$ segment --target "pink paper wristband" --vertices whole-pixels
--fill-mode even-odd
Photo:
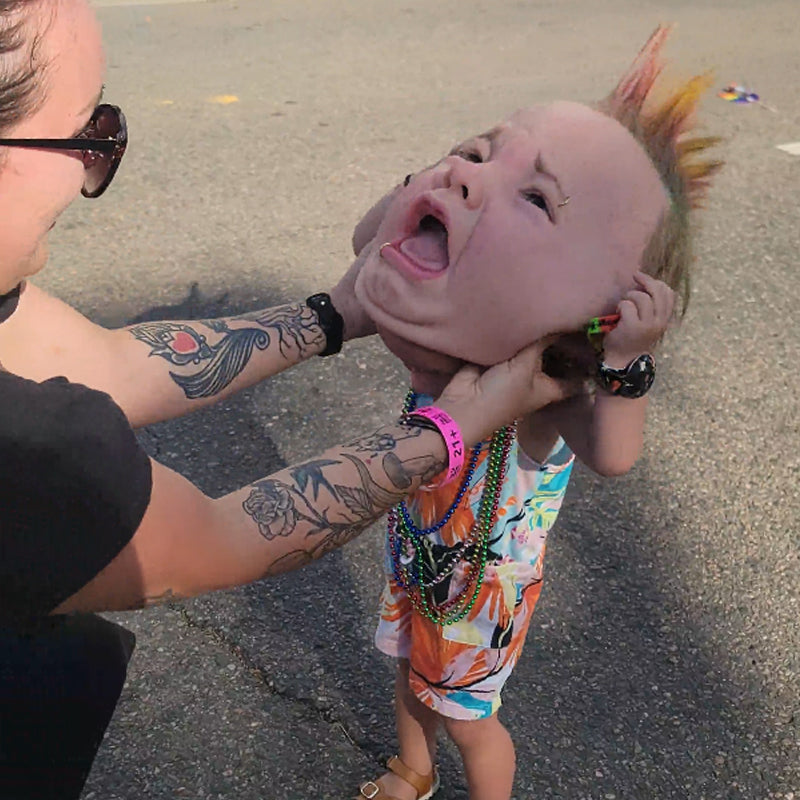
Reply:
[[[429,406],[416,409],[407,416],[412,418],[416,416],[430,420],[436,427],[443,438],[448,452],[448,465],[444,478],[437,486],[443,486],[455,480],[461,472],[465,458],[465,449],[461,432],[456,422],[444,411],[434,406]]]

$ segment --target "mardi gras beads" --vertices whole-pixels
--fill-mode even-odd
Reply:
[[[425,547],[422,538],[437,532],[448,522],[462,501],[472,479],[481,447],[474,448],[460,487],[453,502],[441,520],[428,528],[420,528],[413,523],[405,503],[390,511],[388,521],[389,544],[395,580],[403,588],[417,612],[438,625],[449,625],[459,621],[470,613],[478,597],[485,573],[491,532],[495,525],[507,466],[508,457],[515,435],[515,425],[500,428],[492,437],[487,458],[487,469],[476,521],[463,541],[449,553],[444,564],[434,566],[434,577],[427,582],[423,579],[425,568]],[[452,574],[459,564],[464,564],[465,583],[453,598],[439,604],[434,602],[432,589]],[[410,391],[404,403],[404,414],[410,413],[415,408],[416,396]]]

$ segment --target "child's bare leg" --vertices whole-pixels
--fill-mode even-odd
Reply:
[[[409,687],[409,660],[399,659],[397,668],[395,687],[395,703],[396,725],[399,744],[399,757],[409,768],[422,775],[427,775],[432,771],[436,755],[436,739],[441,717],[418,700]],[[391,772],[381,776],[380,782],[387,794],[394,796],[401,800],[416,800],[416,790],[409,784]]]
[[[399,755],[406,765],[422,775],[428,775],[432,770],[436,760],[437,744],[437,735],[441,720],[441,716],[421,702],[409,687],[409,660],[401,659],[398,663],[395,690],[396,722],[400,750]]]
[[[510,800],[515,770],[515,752],[512,740],[508,732],[495,714],[488,718],[477,720],[462,720],[443,718],[447,732],[459,749],[464,766],[469,790],[469,800]]]

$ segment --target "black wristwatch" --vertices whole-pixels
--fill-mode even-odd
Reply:
[[[342,347],[343,339],[344,321],[342,317],[333,305],[330,295],[326,293],[317,293],[306,299],[306,305],[316,312],[320,326],[326,338],[326,347],[319,355],[323,357],[339,353]]]
[[[645,395],[653,384],[655,376],[655,359],[649,354],[643,354],[632,360],[624,369],[615,369],[602,362],[598,365],[597,376],[597,382],[602,389],[614,395],[631,399],[639,398]]]

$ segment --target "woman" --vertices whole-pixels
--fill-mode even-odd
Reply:
[[[0,457],[0,779],[0,797],[75,797],[79,794],[121,688],[133,639],[128,633],[94,616],[63,614],[140,607],[167,597],[183,597],[252,581],[302,565],[349,541],[374,519],[448,465],[448,450],[442,433],[416,419],[392,422],[378,431],[212,501],[180,475],[149,459],[137,444],[131,428],[194,411],[312,356],[337,353],[343,340],[371,332],[371,326],[350,292],[361,262],[357,261],[332,293],[312,295],[307,301],[225,319],[199,322],[150,322],[115,331],[104,330],[27,281],[46,264],[48,232],[78,193],[99,197],[113,178],[128,140],[123,115],[115,106],[99,105],[105,66],[98,24],[86,0],[0,0]],[[541,345],[482,375],[465,368],[444,391],[439,404],[455,421],[466,445],[474,444],[502,424],[563,395],[560,387],[540,373]]]

